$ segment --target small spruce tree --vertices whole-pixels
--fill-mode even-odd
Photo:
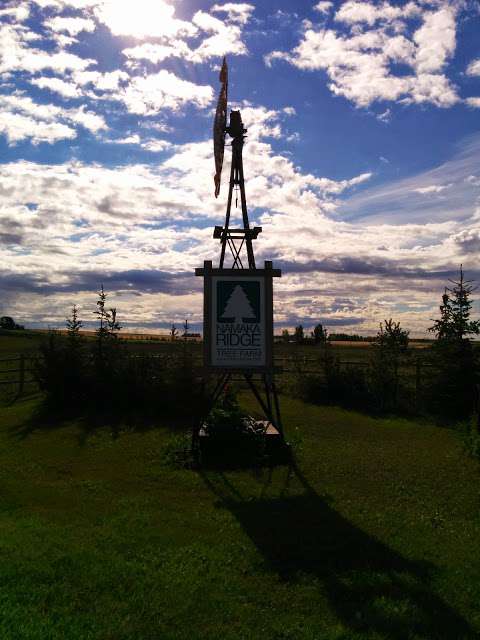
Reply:
[[[71,316],[68,318],[66,320],[67,333],[70,345],[73,347],[77,345],[80,337],[80,329],[83,325],[82,321],[78,317],[78,309],[76,305],[73,305],[71,312]]]
[[[297,344],[303,344],[304,342],[304,330],[302,325],[298,325],[295,329],[295,335],[294,333],[295,340]]]
[[[472,414],[475,404],[479,372],[478,358],[471,341],[472,336],[480,334],[480,320],[470,320],[472,306],[471,295],[475,289],[472,285],[472,281],[465,279],[462,265],[460,265],[459,279],[450,281],[453,286],[445,288],[440,307],[440,316],[428,330],[437,336],[431,352],[434,369],[427,395],[427,399],[430,410],[437,415],[450,421],[463,421]]]
[[[409,337],[409,331],[402,329],[399,322],[394,322],[391,318],[381,323],[379,330],[372,344],[374,351],[372,362],[372,378],[374,390],[380,410],[398,409],[399,382],[399,369],[401,358],[408,351]]]
[[[325,342],[326,342],[327,337],[327,333],[326,329],[324,329],[322,324],[320,323],[315,326],[313,331],[312,334],[315,344],[321,344]]]

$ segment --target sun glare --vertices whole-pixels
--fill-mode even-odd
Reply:
[[[114,35],[127,35],[139,38],[155,36],[173,36],[178,34],[192,31],[192,24],[174,18],[175,8],[162,0],[136,0],[132,2],[128,0],[107,0],[104,4],[96,10],[98,18],[107,25]]]

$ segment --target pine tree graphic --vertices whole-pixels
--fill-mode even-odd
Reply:
[[[241,323],[246,319],[255,319],[256,315],[253,310],[243,288],[238,284],[233,290],[227,303],[224,312],[221,317],[221,318],[225,319],[233,317],[236,324]]]

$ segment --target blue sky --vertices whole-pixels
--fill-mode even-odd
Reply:
[[[384,318],[394,317],[415,335],[424,335],[436,312],[443,288],[462,262],[468,276],[480,280],[480,11],[477,1],[413,0],[406,2],[211,2],[188,0],[4,0],[0,9],[0,257],[0,315],[11,315],[28,326],[59,326],[75,302],[86,325],[92,320],[98,286],[103,282],[125,328],[157,330],[188,318],[192,326],[201,328],[201,282],[191,274],[206,259],[218,260],[219,248],[211,237],[214,224],[223,224],[228,156],[219,200],[213,197],[212,121],[222,55],[228,55],[231,105],[240,108],[249,133],[244,155],[250,217],[265,230],[256,243],[258,260],[271,259],[285,271],[275,290],[276,329],[321,321],[332,331],[373,333]]]

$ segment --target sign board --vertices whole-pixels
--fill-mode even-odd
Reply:
[[[273,305],[272,278],[280,275],[280,271],[273,269],[268,261],[265,269],[213,269],[210,262],[205,262],[203,269],[196,269],[196,275],[204,275],[204,365],[212,369],[235,370],[270,370],[273,366],[272,348],[273,344]]]

